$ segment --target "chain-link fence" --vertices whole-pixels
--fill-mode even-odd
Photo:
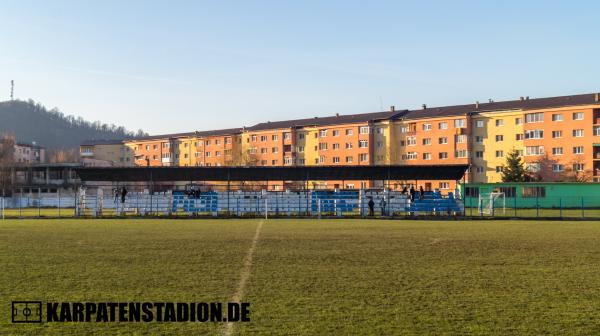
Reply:
[[[464,208],[461,200],[454,197],[453,191],[445,194],[438,192],[411,193],[384,189],[304,190],[267,191],[263,190],[181,190],[153,192],[144,189],[127,191],[124,195],[121,188],[109,189],[98,187],[83,189],[69,195],[53,194],[31,194],[0,198],[0,211],[2,218],[114,217],[152,216],[157,217],[351,217],[394,217],[428,215],[443,216],[463,216]]]
[[[502,195],[486,195],[485,197],[475,198],[468,197],[465,201],[465,215],[469,217],[500,217],[523,218],[577,218],[600,219],[600,208],[597,203],[596,199],[593,200],[585,196],[545,197],[518,198],[514,197],[506,198]]]

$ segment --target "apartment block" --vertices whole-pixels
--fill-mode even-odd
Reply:
[[[143,166],[283,166],[320,165],[333,166],[356,165],[441,165],[464,164],[470,165],[464,182],[500,182],[507,155],[515,149],[522,157],[525,165],[531,175],[543,181],[600,181],[600,94],[583,94],[567,96],[531,99],[527,97],[506,101],[475,102],[470,104],[435,107],[424,106],[411,110],[397,110],[392,106],[388,111],[348,115],[339,115],[260,123],[249,127],[154,136],[127,140],[122,143],[133,151],[133,164]],[[326,182],[312,181],[314,187],[381,187],[386,181],[332,181]],[[426,189],[454,189],[456,181],[418,181]],[[388,187],[397,188],[415,181],[387,181]],[[82,144],[82,157],[88,154],[86,144]]]
[[[125,145],[122,140],[89,140],[83,142],[80,146],[80,156],[84,165],[89,166],[135,166],[134,152],[131,147]]]

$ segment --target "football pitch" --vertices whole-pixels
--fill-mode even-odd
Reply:
[[[600,334],[600,221],[472,221],[251,219],[193,220],[146,219],[100,220],[64,219],[60,220],[0,220],[0,335],[84,335],[88,334],[135,335],[257,334],[308,335],[480,334],[485,335]],[[250,304],[250,321],[227,324],[220,322],[47,322],[39,324],[17,324],[11,322],[11,302],[21,300],[52,302],[229,302],[239,300]]]

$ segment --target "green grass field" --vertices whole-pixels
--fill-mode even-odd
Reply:
[[[66,219],[62,220],[0,220],[0,335],[77,335],[108,334],[112,335],[149,334],[165,335],[224,334],[226,323],[46,323],[38,325],[20,325],[10,323],[11,300],[122,302],[133,301],[169,301],[173,302],[230,301],[239,288],[245,260],[256,236],[256,242],[242,300],[250,302],[251,322],[233,324],[233,334],[335,335],[363,334],[380,335],[409,334],[588,335],[600,334],[600,222],[480,221],[302,220],[266,220],[256,235],[260,220],[88,220]]]

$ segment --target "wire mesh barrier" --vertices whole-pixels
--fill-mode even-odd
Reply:
[[[410,193],[383,189],[369,189],[273,191],[259,190],[180,190],[157,192],[151,192],[147,190],[131,191],[123,195],[116,189],[106,193],[103,188],[84,188],[71,195],[34,194],[0,198],[0,212],[3,218],[70,217],[121,217],[144,216],[167,217],[355,217],[391,217],[429,215],[442,216],[463,216],[464,206],[461,200],[455,197],[453,192],[443,195],[439,192]]]
[[[589,197],[583,196],[553,197],[535,197],[523,199],[524,198],[506,197],[503,195],[483,195],[478,198],[467,198],[465,201],[465,215],[470,217],[503,218],[577,218],[600,219],[600,208],[595,200],[591,200]]]

